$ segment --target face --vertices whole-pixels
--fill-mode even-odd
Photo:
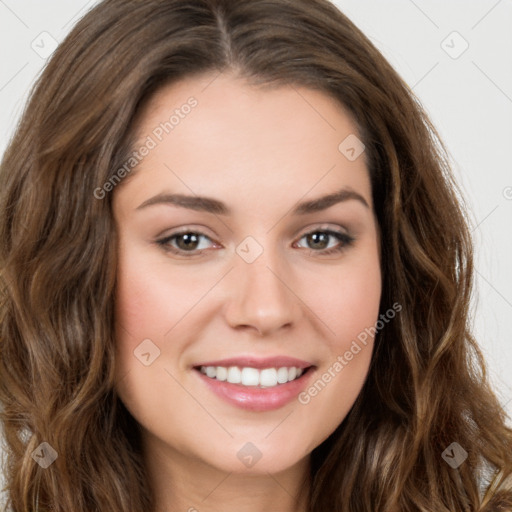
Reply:
[[[298,87],[258,89],[231,75],[203,75],[168,86],[153,97],[138,123],[140,161],[126,180],[113,191],[114,216],[119,236],[118,277],[116,304],[117,393],[142,428],[146,446],[158,453],[231,472],[274,473],[295,466],[334,431],[350,410],[366,379],[373,347],[373,337],[360,335],[377,322],[381,289],[378,228],[373,209],[370,180],[364,152],[359,156],[358,130],[345,110],[334,100],[321,92]]]

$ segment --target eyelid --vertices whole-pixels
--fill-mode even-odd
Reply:
[[[302,237],[312,232],[319,231],[332,231],[336,232],[340,234],[349,235],[350,231],[346,228],[336,223],[314,223],[304,228],[298,233],[302,233],[298,237]]]
[[[155,236],[155,239],[170,238],[168,237],[191,232],[203,235],[209,238],[218,238],[219,236],[211,229],[203,225],[189,224],[191,225],[187,225],[173,229],[166,229],[161,232]],[[207,234],[211,232],[213,234]]]

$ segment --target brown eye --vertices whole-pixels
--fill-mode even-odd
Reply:
[[[306,236],[307,241],[311,248],[316,249],[325,249],[329,242],[330,235],[324,232],[315,232],[307,235]]]
[[[208,243],[202,243],[202,239],[209,240],[211,239],[209,237],[201,233],[193,231],[184,231],[186,232],[176,233],[157,241],[156,243],[165,250],[178,254],[183,253],[196,253],[208,248]]]
[[[351,236],[345,233],[329,230],[316,230],[303,235],[300,240],[305,239],[306,241],[306,248],[311,250],[320,254],[329,254],[343,251],[351,245],[355,239]],[[333,240],[338,243],[329,246],[330,241]]]
[[[175,236],[176,241],[176,245],[177,245],[179,249],[186,250],[196,250],[199,243],[199,236],[195,233],[186,233]]]

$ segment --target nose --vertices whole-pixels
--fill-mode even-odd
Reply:
[[[266,257],[269,251],[265,251],[255,262],[248,263],[240,259],[236,265],[236,269],[230,273],[229,296],[225,309],[225,316],[228,323],[232,328],[239,330],[254,330],[261,336],[267,336],[275,333],[285,328],[289,329],[296,324],[301,312],[299,299],[293,291],[293,279],[289,270],[283,262],[276,259]]]

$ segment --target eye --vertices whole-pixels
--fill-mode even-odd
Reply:
[[[310,249],[320,254],[325,255],[342,252],[347,248],[352,245],[355,239],[346,233],[335,231],[330,229],[326,230],[322,229],[317,230],[304,234],[299,241],[305,239],[309,247],[304,247]],[[332,243],[329,242],[334,242],[334,246]]]
[[[166,251],[178,254],[191,253],[185,255],[193,255],[198,252],[199,253],[208,248],[208,243],[201,243],[201,241],[207,240],[212,241],[209,237],[200,232],[188,230],[177,233],[156,241],[156,243]]]

